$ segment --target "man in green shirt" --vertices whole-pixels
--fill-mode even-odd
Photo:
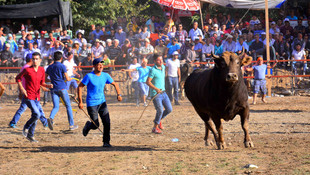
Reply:
[[[165,91],[165,67],[163,64],[163,60],[162,56],[158,55],[154,55],[154,62],[155,64],[151,69],[148,76],[146,83],[151,89],[150,88],[150,93],[151,97],[157,96],[153,99],[153,102],[156,110],[156,114],[154,122],[154,126],[152,130],[153,133],[160,134],[164,128],[161,121],[163,119],[170,113],[172,112],[172,106],[168,96]],[[163,108],[164,106],[165,110]]]

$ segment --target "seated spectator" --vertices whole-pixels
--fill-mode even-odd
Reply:
[[[148,19],[145,25],[148,27],[148,31],[151,33],[154,33],[155,31],[154,23],[155,21],[155,17],[153,14],[149,20]]]
[[[26,35],[26,38],[25,47],[28,48],[28,44],[30,43],[34,43],[34,39],[33,41],[32,36],[30,33]]]
[[[150,61],[151,59],[152,61],[152,57],[154,52],[154,48],[151,44],[150,46],[150,42],[149,39],[145,39],[144,46],[142,46],[139,50],[139,54],[141,55],[141,59],[145,59],[144,58]]]
[[[185,40],[188,36],[188,35],[187,31],[183,29],[183,25],[182,24],[178,24],[178,30],[176,32],[176,36],[175,36],[181,44],[185,44]]]
[[[138,38],[136,38],[136,35],[135,35],[133,30],[130,30],[128,33],[127,39],[129,39],[129,40],[132,45],[136,45],[137,41],[138,43]]]
[[[122,52],[120,46],[119,47],[119,42],[116,38],[113,42],[113,45],[109,48],[108,57],[110,58],[111,62],[112,65],[117,64],[117,60],[121,57]]]
[[[222,31],[218,30],[218,24],[214,24],[213,29],[210,34],[210,36],[214,36],[214,32],[217,36],[218,37],[214,39],[220,39],[222,34],[224,34]]]
[[[257,29],[255,30],[254,31],[254,35],[259,34],[260,35],[265,32],[265,29],[263,28],[261,23],[257,25]]]
[[[50,42],[48,42],[50,41],[46,42],[45,47],[41,49],[41,53],[42,65],[45,65],[43,66],[47,65],[48,60],[52,58],[52,54],[55,53],[51,50],[53,50],[50,46]]]
[[[88,73],[91,72],[93,64],[92,66],[93,58],[92,60],[92,54],[90,53],[88,53],[86,57],[83,58],[81,62],[79,62],[79,72],[82,72],[83,77],[84,76]],[[80,66],[90,66],[92,67],[86,68],[80,68]]]
[[[10,46],[9,48],[12,54],[14,54],[14,52],[18,50],[18,47],[16,43],[13,39],[13,35],[12,34],[8,34],[7,36],[7,40],[3,43],[3,50],[6,50],[6,44],[9,44]]]
[[[211,44],[211,40],[210,38],[206,38],[206,42],[204,46],[203,44],[202,50],[203,58],[202,56],[202,61],[210,60],[212,58],[211,53],[211,52],[214,53],[214,46],[215,45]]]
[[[223,53],[223,46],[220,41],[221,40],[216,40],[214,48],[214,54],[217,55],[221,56]]]
[[[301,45],[298,43],[297,42],[295,49],[294,51],[293,49],[292,56],[292,60],[305,60],[306,59],[306,55],[305,51],[301,49]],[[303,75],[305,75],[307,68],[307,61],[298,61],[299,62],[295,61],[293,61],[292,65],[293,69],[296,72],[297,71],[296,64],[298,64],[300,64],[303,69]]]
[[[81,49],[79,43],[76,41],[74,41],[72,51],[73,49],[73,52],[74,58],[73,58],[75,63],[78,65],[81,60],[79,58],[79,53]]]
[[[96,24],[96,29],[92,31],[92,35],[91,40],[93,42],[97,40],[98,39],[99,40],[102,35],[103,37],[104,33],[103,34],[102,30],[100,30],[101,26],[100,24]]]
[[[144,44],[145,39],[149,39],[150,37],[150,31],[149,33],[148,28],[146,25],[143,27],[143,31],[140,33],[139,38],[139,43],[140,41],[143,46]]]
[[[119,45],[122,46],[123,45],[126,38],[126,34],[123,30],[122,26],[118,26],[117,31],[115,34],[115,39],[119,40]]]
[[[26,59],[27,54],[31,54],[35,52],[33,47],[33,43],[29,43],[28,45],[28,49],[25,50],[24,55],[24,59]]]
[[[273,45],[275,41],[275,39],[273,39],[273,37],[271,33],[269,35],[269,45],[272,46],[273,46]],[[266,43],[267,39],[266,41],[266,37],[263,37],[267,35],[264,33],[262,33],[262,40],[264,38],[263,42],[265,47]],[[276,35],[278,35],[277,33]],[[266,35],[263,35],[264,34]]]
[[[22,37],[18,39],[17,43],[19,44],[23,44],[25,49],[27,48],[26,43],[25,45],[27,38],[27,34],[25,30],[21,30],[21,33]]]
[[[127,27],[127,29],[128,31],[133,30],[133,32],[137,32],[138,25],[137,25],[136,21],[136,17],[134,16],[132,16],[130,22],[128,22]],[[131,25],[132,27],[132,28],[128,26]]]
[[[302,47],[304,42],[302,33],[298,33],[297,38],[294,39],[291,46],[292,48],[296,48],[296,45],[299,44],[300,44]],[[300,49],[302,50],[305,48],[303,47]]]
[[[227,41],[223,43],[223,52],[229,51],[230,52],[235,52],[236,44],[233,40],[233,36],[229,34],[228,35],[226,40]]]
[[[138,63],[139,62],[141,62],[141,60],[139,58],[140,57],[139,52],[139,47],[137,43],[136,45],[132,45],[132,47],[127,50],[128,60],[132,60],[134,58],[138,58]]]
[[[290,20],[298,20],[297,16],[295,16],[294,11],[295,10],[291,10],[290,9],[289,14],[286,18],[288,18]]]
[[[185,54],[184,59],[186,62],[193,63],[195,60],[196,62],[196,51],[194,50],[195,46],[195,43],[190,43],[188,49],[187,49]]]
[[[83,38],[83,36],[84,30],[79,30],[81,29],[77,30],[76,35],[76,37],[75,42],[76,40],[79,44],[81,48],[84,43],[86,46],[87,42],[85,38]]]
[[[249,32],[251,33],[248,33],[246,40],[247,45],[250,47],[254,39],[253,37],[253,33]]]
[[[155,46],[155,48],[154,53],[163,57],[164,60],[167,59],[167,48],[164,44],[164,39],[160,39],[159,41],[159,45]]]
[[[249,22],[247,22],[246,21],[245,26],[246,27],[241,30],[242,34],[246,34],[245,33],[247,34],[251,32],[251,33],[255,33],[254,32],[251,28]]]
[[[305,34],[306,30],[305,26],[302,25],[302,19],[298,19],[298,24],[299,25],[295,26],[294,31],[294,36],[296,37],[298,33]]]
[[[13,54],[12,53],[10,50],[11,45],[8,43],[6,43],[4,47],[4,50],[0,52],[0,59],[1,57],[0,66],[3,67],[11,67],[12,65]]]
[[[258,20],[256,15],[253,15],[252,18],[249,23],[251,28],[253,29],[255,24],[260,24],[259,18]]]
[[[180,53],[180,49],[181,47],[179,43],[178,42],[177,38],[173,38],[171,44],[170,42],[167,46],[168,51],[167,52],[167,56],[168,60],[170,58],[172,58],[172,53],[176,51],[179,53]]]
[[[249,51],[249,47],[246,43],[242,37],[240,37],[238,43],[237,41],[235,51],[238,55],[239,54],[241,53],[243,48],[246,50],[247,53]]]
[[[199,59],[202,59],[202,49],[203,45],[200,41],[199,43],[199,37],[196,37],[195,40],[195,45],[194,49],[196,53],[196,60],[198,61],[202,61]]]
[[[167,28],[169,30],[166,32],[170,32],[172,28],[173,24],[174,26],[175,24],[173,20],[170,15],[170,13],[166,13],[166,22],[164,28]]]
[[[104,52],[104,47],[100,45],[100,40],[98,39],[95,40],[95,44],[92,48],[92,52],[94,60],[95,59],[100,58],[101,60]]]
[[[285,35],[292,35],[293,33],[293,29],[290,25],[289,19],[287,18],[285,18],[284,21],[284,27],[283,25],[280,29],[280,32],[284,34]]]
[[[67,45],[67,48],[64,49],[64,58],[67,59],[70,52],[70,55],[74,55],[72,45],[73,44],[69,43],[65,45]]]
[[[24,64],[24,54],[23,45],[19,45],[18,48],[18,50],[14,52],[12,60],[13,64],[13,66],[18,67],[22,67]]]
[[[256,34],[254,38],[255,38],[255,39],[254,43],[253,41],[249,48],[250,54],[253,58],[253,60],[257,60],[255,59],[259,56],[257,55],[262,55],[264,48],[264,44],[261,40],[260,42],[259,34]]]
[[[273,47],[274,45],[275,50],[277,59],[282,60],[288,60],[288,59],[290,55],[288,48],[283,38],[283,34],[281,32],[278,37],[275,41]],[[287,64],[285,63],[279,63],[279,65],[283,66]]]
[[[33,44],[33,48],[34,52],[37,52],[41,54],[41,52],[39,48],[38,47],[38,43],[34,42]]]
[[[51,47],[54,47],[54,44],[56,40],[56,38],[54,38],[53,33],[54,32],[49,32],[48,35],[49,37],[45,39],[46,43],[48,40],[51,44]],[[61,39],[62,43],[63,41],[67,41],[69,40],[64,40],[62,41]]]
[[[131,60],[127,54],[128,54],[128,51],[132,46],[129,40],[127,38],[121,48],[122,52],[121,61],[120,65],[121,63],[121,65],[130,64]]]
[[[175,25],[173,25],[171,31],[167,33],[169,34],[167,34],[170,40],[172,41],[172,39],[176,37],[176,32],[177,30]]]
[[[278,28],[277,27],[275,22],[273,22],[275,21],[271,22],[271,27],[270,25],[269,33],[273,35],[276,33],[280,33],[280,29]]]

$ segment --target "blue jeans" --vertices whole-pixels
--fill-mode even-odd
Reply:
[[[141,95],[148,96],[149,90],[149,86],[144,82],[138,82],[138,85],[140,89]]]
[[[303,71],[305,74],[307,67],[307,61],[306,63],[299,61],[298,60],[298,64],[296,61],[293,61],[292,66],[295,74],[297,74],[296,71],[297,73],[296,63],[301,66],[303,67]]]
[[[62,99],[64,103],[67,110],[67,114],[70,127],[74,125],[73,114],[70,102],[70,97],[69,99],[68,91],[65,89],[61,89],[63,90],[51,90],[51,92],[53,103],[53,108],[51,112],[50,117],[51,119],[55,119],[54,118],[57,113],[59,109],[59,102],[60,98]]]
[[[105,102],[99,105],[87,107],[87,109],[88,113],[91,118],[95,123],[90,123],[92,124],[88,126],[90,130],[91,129],[94,130],[98,127],[100,126],[98,118],[98,113],[102,121],[104,128],[103,142],[105,143],[109,143],[110,141],[110,119],[108,110],[106,102]]]
[[[16,112],[11,121],[10,124],[14,124],[16,125],[19,120],[21,116],[27,108],[26,99],[24,98],[22,98],[21,103],[19,108]],[[47,121],[44,115],[43,111],[42,110],[42,115],[40,115],[40,119],[43,125],[45,126],[47,125]]]
[[[132,88],[136,91],[134,92],[135,94],[135,98],[137,102],[139,102],[140,90],[138,86],[138,82],[137,81],[133,81],[132,84]]]
[[[178,81],[178,77],[169,77],[168,75],[168,95],[171,102],[173,100],[173,96],[174,96],[175,103],[176,102],[178,102],[178,86],[179,82]],[[174,89],[173,95],[172,94],[172,89]]]
[[[42,107],[40,103],[41,102],[37,100],[33,100],[25,99],[26,104],[31,111],[32,112],[31,117],[26,123],[24,126],[24,129],[28,129],[28,137],[33,137],[35,130],[36,125],[39,118],[44,118],[44,123],[48,124],[47,123],[47,119],[44,117],[44,113]],[[41,120],[42,122],[42,119]]]
[[[74,88],[75,90],[78,86],[77,81],[74,79],[70,80],[72,81],[68,81],[66,82],[67,90],[69,90],[71,85],[71,83]],[[70,77],[73,78],[74,78],[74,76]]]
[[[155,124],[159,124],[161,120],[165,118],[168,114],[172,112],[172,106],[168,96],[164,91],[161,95],[160,93],[155,99],[154,97],[153,103],[155,107],[156,111],[156,114],[154,122]],[[164,110],[163,111],[163,106],[166,109]]]

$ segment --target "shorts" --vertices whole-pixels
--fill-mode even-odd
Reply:
[[[254,86],[253,93],[257,94],[261,91],[265,96],[267,94],[266,81],[267,80],[254,80]]]
[[[140,88],[142,96],[143,95],[148,96],[149,88],[149,86],[144,82],[138,82],[138,87]]]

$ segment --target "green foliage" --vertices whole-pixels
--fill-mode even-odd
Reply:
[[[150,0],[144,0],[145,3],[137,3],[138,0],[90,0],[92,1],[84,0],[70,0],[72,9],[74,29],[82,28],[80,29],[89,29],[91,24],[99,24],[103,25],[107,24],[108,20],[111,19],[115,20],[119,17],[123,17],[125,16],[128,20],[132,16],[138,16],[144,9],[150,8],[149,3]]]

